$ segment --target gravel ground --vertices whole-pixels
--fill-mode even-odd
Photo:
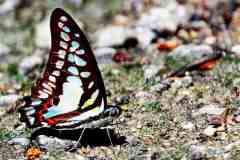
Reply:
[[[73,153],[65,149],[75,144],[76,140],[66,139],[66,137],[54,137],[54,131],[50,130],[44,131],[45,135],[38,136],[33,143],[41,148],[39,156],[31,159],[50,160],[63,160],[67,159],[82,160],[109,160],[113,159],[148,160],[240,160],[240,86],[240,7],[240,2],[236,0],[213,0],[209,1],[201,0],[125,0],[121,1],[115,0],[109,1],[105,0],[93,1],[74,0],[58,1],[40,1],[0,0],[0,37],[5,37],[0,39],[0,160],[20,160],[27,159],[27,147],[30,142],[29,138],[34,129],[29,129],[20,123],[17,110],[21,104],[21,97],[31,94],[31,88],[42,72],[47,61],[51,40],[49,26],[49,17],[53,9],[59,7],[63,8],[72,15],[89,39],[102,74],[107,92],[108,104],[118,104],[125,109],[119,118],[114,121],[110,128],[112,140],[117,141],[113,147],[110,143],[91,145],[91,136],[108,140],[105,130],[88,130],[81,140],[83,146],[79,146]],[[72,134],[78,137],[80,132],[76,131]]]

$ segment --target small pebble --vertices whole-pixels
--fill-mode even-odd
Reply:
[[[7,57],[7,56],[10,52],[10,48],[5,45],[1,44],[0,45],[0,61],[1,63],[5,61]]]
[[[96,57],[96,59],[99,65],[100,64],[109,64],[113,63],[112,56],[113,58],[113,56],[117,51],[116,49],[109,47],[103,47],[101,48],[97,48],[93,51]]]
[[[28,145],[29,145],[30,141],[28,138],[22,137],[18,137],[14,138],[7,142],[12,145],[20,145],[24,147]]]
[[[197,111],[192,114],[193,116],[204,115],[202,114],[215,115],[219,115],[225,111],[225,108],[220,108],[222,107],[218,105],[220,104],[209,104],[205,105],[202,107]]]
[[[160,71],[163,67],[164,66],[158,65],[150,64],[152,65],[143,66],[144,73],[144,77],[145,81],[151,80],[152,78],[156,77],[156,76]]]
[[[0,97],[0,107],[3,106],[7,106],[11,104],[13,104],[18,100],[22,97],[21,96],[14,94],[10,94],[12,95],[5,95]]]
[[[206,158],[207,152],[207,147],[203,146],[192,145],[189,150],[190,150],[189,153],[189,159],[194,160],[200,160]]]
[[[181,124],[181,127],[184,129],[189,130],[193,130],[195,126],[194,125],[192,122],[185,122]]]
[[[36,50],[33,55],[26,57],[20,62],[19,67],[19,72],[24,75],[25,75],[31,71],[38,65],[42,64],[44,59],[42,54],[43,52],[43,50]]]
[[[232,47],[231,50],[237,57],[240,57],[240,45],[236,45]]]
[[[169,86],[171,85],[164,83],[159,83],[153,86],[152,85],[150,89],[152,92],[156,92],[161,93],[171,87]]]
[[[208,126],[203,132],[204,134],[210,137],[215,135],[215,134],[217,130],[216,128],[213,128],[213,126]]]

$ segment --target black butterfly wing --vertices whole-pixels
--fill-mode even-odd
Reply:
[[[76,23],[71,17],[71,16],[61,9],[57,8],[53,12],[51,16],[51,29],[52,45],[45,71],[41,79],[38,80],[36,85],[32,90],[32,98],[27,100],[26,104],[23,108],[22,117],[31,125],[38,124],[42,125],[42,122],[46,122],[50,125],[55,125],[62,122],[72,124],[77,123],[101,114],[105,109],[107,105],[107,102],[104,84],[94,55],[87,39]]]

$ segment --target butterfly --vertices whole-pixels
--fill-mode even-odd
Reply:
[[[70,15],[60,8],[56,8],[52,13],[50,22],[51,36],[51,40],[52,44],[46,68],[41,78],[37,80],[36,84],[32,87],[31,96],[24,97],[24,105],[19,109],[20,115],[20,120],[26,123],[28,127],[32,128],[39,127],[53,127],[57,129],[69,129],[101,127],[102,123],[100,126],[96,124],[97,121],[108,118],[114,118],[120,115],[122,111],[120,107],[108,105],[107,102],[106,93],[102,77],[92,50],[87,39],[76,23],[71,17]]]

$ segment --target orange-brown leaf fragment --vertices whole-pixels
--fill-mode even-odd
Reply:
[[[180,42],[176,40],[170,40],[168,41],[158,42],[158,49],[161,50],[172,50],[179,46],[179,44]]]
[[[40,149],[32,147],[33,148],[29,148],[26,153],[27,160],[36,160],[34,159],[39,158],[42,153],[42,151]]]
[[[210,70],[215,66],[218,61],[219,60],[209,60],[211,61],[207,61],[206,63],[200,65],[199,68],[199,69],[204,70]]]

